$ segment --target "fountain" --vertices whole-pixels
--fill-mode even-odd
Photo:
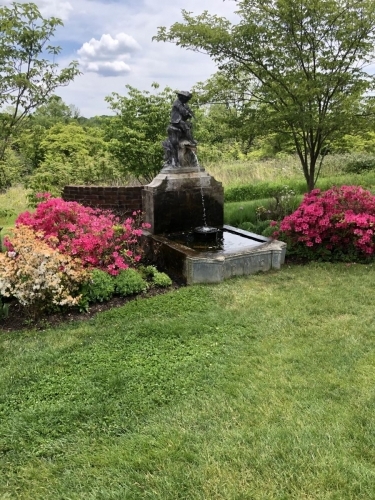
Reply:
[[[223,224],[224,191],[221,183],[208,174],[198,161],[196,151],[197,144],[192,137],[190,120],[193,115],[187,104],[191,97],[191,92],[180,91],[172,108],[171,122],[167,130],[169,136],[163,143],[165,154],[165,162],[161,172],[143,189],[143,209],[145,213],[145,221],[150,224],[150,229],[144,233],[147,240],[147,257],[171,274],[180,276],[187,284],[219,282],[233,276],[246,275],[271,269],[280,269],[285,257],[286,244],[272,239]]]

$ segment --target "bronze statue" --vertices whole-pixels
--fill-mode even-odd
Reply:
[[[183,166],[197,166],[197,160],[195,152],[197,143],[193,138],[192,133],[192,126],[190,120],[194,115],[186,103],[191,99],[192,95],[189,91],[177,91],[177,98],[173,104],[171,112],[171,117],[170,124],[167,129],[168,137],[162,144],[165,151],[165,166],[176,168]]]

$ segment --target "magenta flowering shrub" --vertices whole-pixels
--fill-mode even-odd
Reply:
[[[363,260],[373,256],[375,249],[375,196],[368,191],[356,186],[343,186],[339,188],[335,187],[325,192],[316,189],[305,195],[304,199],[296,211],[282,220],[278,230],[274,232],[273,237],[286,241],[290,253],[312,259],[337,260]]]
[[[17,225],[24,225],[44,234],[44,239],[52,248],[56,248],[61,253],[80,258],[84,266],[88,268],[97,268],[113,275],[118,274],[119,270],[126,269],[140,260],[139,239],[142,233],[142,228],[148,228],[149,225],[141,222],[141,212],[134,212],[132,217],[127,218],[123,223],[112,212],[86,207],[76,202],[67,202],[60,198],[52,198],[47,192],[39,197],[45,200],[38,204],[35,213],[25,212],[20,214],[16,221]]]

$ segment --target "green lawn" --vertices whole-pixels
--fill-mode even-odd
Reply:
[[[42,500],[211,499],[313,499],[375,499],[375,314],[373,294],[375,266],[314,264],[306,266],[286,266],[280,271],[227,281],[218,285],[189,287],[150,299],[134,301],[88,320],[48,330],[0,334],[0,498]]]

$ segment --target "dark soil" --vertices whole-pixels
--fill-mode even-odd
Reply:
[[[142,300],[153,296],[162,294],[179,288],[185,285],[179,281],[174,281],[171,287],[165,288],[152,288],[143,294],[125,297],[114,297],[110,300],[106,302],[91,304],[88,312],[81,312],[72,308],[62,312],[41,314],[38,318],[32,318],[27,309],[15,301],[10,303],[8,318],[0,319],[0,332],[9,332],[34,329],[41,330],[59,325],[63,323],[67,323],[75,321],[82,321],[90,319],[98,313],[114,308],[119,307],[132,300],[138,299]]]

